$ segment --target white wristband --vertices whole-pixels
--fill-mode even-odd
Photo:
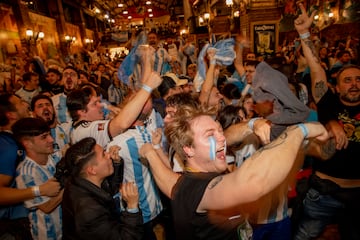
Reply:
[[[139,209],[137,208],[127,208],[127,210],[126,211],[130,213],[138,213],[139,211]]]
[[[299,34],[301,40],[302,39],[306,39],[310,37],[310,32],[305,32],[307,33]]]
[[[258,116],[257,118],[253,118],[248,121],[248,126],[252,131],[254,127],[254,122],[258,119],[260,118]]]
[[[155,150],[157,150],[161,148],[160,144],[154,144],[152,145]]]
[[[32,192],[35,198],[36,197],[40,197],[41,196],[39,186],[35,186],[31,188]]]
[[[142,84],[142,89],[143,89],[149,93],[151,94],[153,89],[149,86],[145,84]]]

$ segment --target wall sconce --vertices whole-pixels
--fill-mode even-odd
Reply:
[[[38,40],[40,40],[44,39],[45,35],[44,32],[40,31],[41,32],[35,32],[34,34],[34,31],[30,29],[27,29],[26,32],[26,40],[28,44],[34,44],[34,45],[36,44]]]
[[[63,38],[65,38],[65,43],[66,41],[67,46],[69,46],[74,43],[75,43],[76,39],[76,37],[67,35]]]
[[[232,7],[234,3],[233,2],[232,0],[226,0],[226,4],[228,7]]]
[[[205,21],[209,21],[210,17],[210,13],[206,13],[208,12],[204,13],[204,19]]]

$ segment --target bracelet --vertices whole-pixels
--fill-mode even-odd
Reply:
[[[260,118],[258,117],[254,118],[253,118],[248,121],[248,126],[252,131],[254,127],[254,122]]]
[[[145,84],[142,84],[142,89],[151,94],[153,89],[149,86]]]
[[[299,34],[301,40],[302,39],[306,39],[310,37],[310,32],[305,32],[307,33]]]
[[[40,197],[41,196],[39,186],[35,186],[31,188],[32,192],[35,198],[36,197]]]
[[[304,136],[304,139],[307,138],[308,134],[308,130],[306,126],[302,123],[300,124],[296,124],[296,126],[298,126],[301,130]]]
[[[210,64],[216,64],[216,59],[212,59],[210,62]]]
[[[138,213],[139,211],[139,209],[137,208],[127,208],[127,210],[126,211],[130,213]]]
[[[152,144],[153,148],[156,150],[160,149],[161,148],[160,144]]]

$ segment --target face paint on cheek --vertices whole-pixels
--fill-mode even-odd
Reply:
[[[210,160],[214,161],[216,158],[216,141],[214,137],[212,136],[211,135],[208,139],[209,143],[210,143],[210,147],[209,152]]]

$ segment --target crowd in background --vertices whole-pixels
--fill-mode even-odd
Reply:
[[[171,203],[180,203],[177,194],[168,189],[175,189],[179,176],[185,172],[198,172],[185,163],[192,160],[191,152],[180,152],[173,128],[179,117],[188,120],[199,110],[212,117],[204,122],[211,124],[213,118],[219,123],[226,139],[226,168],[221,171],[229,174],[237,171],[249,159],[257,157],[257,151],[279,137],[294,124],[318,121],[325,125],[336,141],[335,157],[331,156],[327,167],[316,155],[304,153],[305,160],[291,170],[291,174],[272,193],[256,200],[257,211],[248,211],[240,231],[246,239],[308,239],[320,236],[326,225],[338,223],[342,239],[357,239],[355,221],[349,211],[359,212],[358,202],[347,197],[352,195],[346,191],[354,187],[358,200],[360,184],[359,168],[348,170],[360,165],[347,162],[337,171],[335,162],[340,158],[356,159],[360,143],[359,78],[359,41],[352,36],[345,36],[332,47],[316,33],[304,31],[303,23],[310,20],[300,18],[294,21],[300,37],[283,43],[273,57],[264,59],[249,50],[249,40],[241,36],[212,40],[200,49],[195,43],[177,38],[160,39],[156,32],[140,32],[130,46],[129,56],[118,54],[111,60],[108,51],[102,51],[101,47],[69,56],[44,59],[34,56],[30,57],[14,56],[1,65],[0,81],[1,101],[0,125],[2,133],[0,143],[0,220],[0,239],[77,239],[81,236],[86,239],[158,239],[153,230],[158,223],[164,228],[166,240],[190,236],[179,232],[179,227],[172,224],[173,215],[180,214]],[[149,142],[163,161],[164,166],[174,172],[164,184],[151,163],[146,162],[148,149],[139,150]],[[327,220],[309,214],[309,210],[318,211],[320,205],[308,208],[311,197],[327,198],[331,197],[333,215],[326,216]],[[259,119],[272,128],[266,140],[256,131]],[[338,95],[348,108],[341,112],[335,100],[324,101]],[[256,133],[242,137],[244,130],[238,126],[247,126]],[[351,85],[343,97],[339,81]],[[65,161],[73,170],[64,168],[59,177],[59,164]],[[215,235],[211,239],[233,239],[231,235]],[[210,136],[208,140],[215,149],[220,141]],[[332,181],[330,185],[321,185],[319,178]],[[210,158],[219,158],[221,150],[217,149]],[[200,229],[196,239],[201,239],[206,230]],[[311,131],[312,126],[305,125],[301,132]],[[15,225],[10,221],[19,219],[23,225]],[[63,179],[65,175],[72,175],[73,180]],[[28,191],[13,192],[16,188]],[[25,156],[18,156],[20,148]],[[184,138],[189,134],[184,127]],[[315,185],[328,188],[319,190]],[[96,161],[88,160],[97,155]],[[342,213],[336,209],[345,209]],[[89,185],[84,179],[94,184]]]

